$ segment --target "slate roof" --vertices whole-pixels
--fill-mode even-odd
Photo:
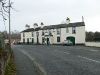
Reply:
[[[45,26],[43,28],[39,27],[35,29],[33,28],[27,29],[21,32],[28,32],[41,30],[52,29],[64,28],[69,27],[76,27],[85,26],[85,23],[83,22],[78,22],[74,23],[64,24],[53,25]]]

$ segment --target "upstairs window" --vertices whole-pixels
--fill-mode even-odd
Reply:
[[[42,35],[44,35],[44,31],[42,31]]]
[[[34,33],[32,31],[32,37],[34,37]]]
[[[39,36],[39,32],[36,32],[36,36]]]
[[[49,35],[52,35],[51,30],[49,30]]]
[[[25,39],[23,39],[23,43],[25,43]]]
[[[67,26],[66,30],[66,33],[69,33],[69,28]]]
[[[72,27],[72,34],[76,34],[76,27]]]
[[[57,29],[57,35],[61,34],[60,33],[60,29]]]

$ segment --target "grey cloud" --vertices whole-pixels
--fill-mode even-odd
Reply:
[[[13,12],[12,17],[12,21],[13,19],[12,26],[14,23],[13,29],[15,29],[19,27],[19,29],[24,29],[24,25],[27,23],[31,25],[31,27],[34,22],[40,23],[42,21],[46,24],[54,24],[61,23],[61,21],[65,19],[67,16],[71,18],[71,22],[77,21],[81,21],[81,16],[83,16],[87,18],[85,19],[89,21],[85,21],[88,22],[90,21],[89,18],[94,17],[96,16],[94,15],[99,15],[100,13],[100,0],[13,0],[14,2],[14,8],[18,10],[20,12]],[[90,24],[91,23],[87,23],[85,24]],[[88,26],[89,27],[91,25],[88,25]],[[91,30],[90,28],[89,30]]]

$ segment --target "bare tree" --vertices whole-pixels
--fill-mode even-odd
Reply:
[[[9,14],[9,7],[13,9],[12,6],[13,2],[10,2],[10,5],[8,0],[0,0],[0,15],[2,16],[4,23],[5,26],[5,22],[9,16],[8,12]],[[5,27],[5,29],[6,29],[6,28]]]

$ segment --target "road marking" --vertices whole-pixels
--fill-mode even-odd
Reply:
[[[93,62],[100,63],[100,61],[99,61],[92,59],[85,57],[79,55],[78,57],[88,60]]]
[[[100,50],[91,50],[89,51],[97,52]]]
[[[43,67],[42,68],[40,64],[36,62],[35,58],[31,57],[30,54],[23,50],[20,50],[20,52],[21,52],[25,55],[31,60],[33,61],[33,64],[35,69],[39,74],[40,75],[47,75],[47,74]]]
[[[68,52],[64,52],[64,54],[71,54]]]

